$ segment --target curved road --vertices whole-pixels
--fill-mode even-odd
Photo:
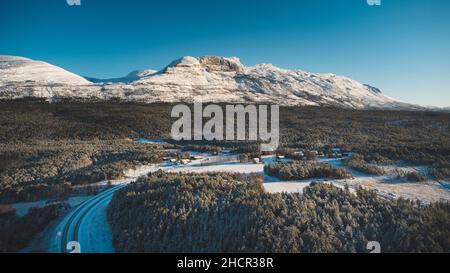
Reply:
[[[48,252],[53,253],[113,253],[112,239],[111,230],[107,220],[107,208],[115,192],[116,192],[131,182],[136,180],[139,176],[148,174],[149,172],[161,169],[168,171],[175,170],[189,169],[188,166],[172,166],[150,165],[136,170],[119,183],[91,198],[85,201],[70,211],[57,225],[52,232]],[[193,162],[191,166],[201,166],[200,162]]]
[[[107,207],[115,192],[124,187],[127,183],[123,183],[112,187],[89,199],[73,209],[70,213],[63,218],[56,228],[51,243],[49,252],[58,253],[70,253],[74,252],[89,253],[110,253],[114,252],[112,245],[112,241],[110,228],[107,224],[106,215]],[[67,244],[72,244],[77,241],[79,247],[70,246]]]

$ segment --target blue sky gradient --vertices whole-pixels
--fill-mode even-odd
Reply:
[[[450,106],[450,0],[382,0],[381,6],[369,6],[365,0],[279,0],[273,1],[257,0],[204,0],[148,0],[81,0],[82,6],[68,6],[65,0],[1,0],[0,5],[0,54],[24,56],[49,62],[81,75],[104,78],[119,77],[137,69],[160,69],[176,58],[186,55],[197,56],[206,55],[239,56],[244,64],[271,63],[282,68],[301,69],[312,72],[335,73],[381,88],[385,94],[403,101],[425,105]]]

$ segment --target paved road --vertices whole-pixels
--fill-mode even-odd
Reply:
[[[61,253],[70,253],[74,252],[89,253],[109,253],[114,252],[111,235],[110,228],[107,224],[106,217],[106,209],[114,194],[116,192],[125,186],[125,184],[119,184],[87,200],[75,208],[65,217],[61,221],[56,228],[50,247],[50,252]],[[70,242],[76,242],[75,244]]]
[[[61,220],[54,230],[50,242],[49,253],[113,253],[112,239],[111,230],[107,220],[107,208],[115,192],[116,192],[131,182],[136,180],[139,176],[144,175],[151,171],[155,171],[159,169],[167,171],[173,170],[180,171],[190,170],[191,167],[196,166],[200,169],[208,170],[220,161],[216,162],[207,156],[208,162],[213,161],[215,162],[207,166],[202,166],[201,161],[195,162],[187,166],[181,165],[170,165],[166,166],[152,165],[142,167],[137,169],[118,184],[107,190],[85,201],[75,208]],[[227,167],[238,167],[242,170],[243,166],[236,165],[224,165]]]

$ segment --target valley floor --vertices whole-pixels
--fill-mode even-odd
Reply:
[[[441,186],[437,181],[430,180],[422,183],[411,183],[398,180],[388,176],[371,176],[352,170],[354,179],[335,180],[317,179],[311,179],[299,181],[284,181],[264,174],[264,165],[276,162],[275,156],[263,156],[263,163],[257,164],[241,163],[237,162],[238,155],[221,156],[218,164],[210,163],[218,160],[218,156],[207,154],[202,154],[204,159],[194,161],[186,165],[178,165],[166,163],[162,164],[154,164],[139,166],[126,172],[126,178],[112,181],[112,189],[118,189],[123,186],[134,181],[140,176],[160,170],[171,172],[198,173],[219,172],[230,172],[246,174],[256,173],[264,176],[264,187],[267,192],[272,193],[286,192],[291,193],[302,193],[304,188],[308,186],[314,181],[329,183],[341,188],[348,185],[352,193],[359,186],[376,191],[380,196],[391,199],[400,197],[427,203],[445,200],[450,202],[450,191]],[[47,237],[40,239],[49,241],[48,252],[56,253],[66,251],[61,248],[65,228],[74,233],[77,228],[77,240],[81,245],[81,251],[85,253],[106,253],[113,252],[111,231],[106,216],[107,207],[112,198],[113,194],[100,193],[96,196],[83,196],[70,198],[69,200],[74,209],[56,225],[52,227],[53,231],[47,233]],[[25,209],[34,206],[45,206],[46,201],[13,204],[20,214],[25,214]],[[337,167],[343,167],[342,159],[318,159]],[[73,215],[76,215],[77,224],[73,225]],[[101,200],[96,202],[91,201],[96,199]],[[86,206],[90,201],[92,205]]]
[[[53,202],[50,198],[70,196],[66,201],[72,206],[71,211],[56,224],[40,235],[47,238],[47,249],[52,252],[62,252],[62,234],[69,240],[74,239],[75,230],[80,236],[76,239],[95,242],[99,249],[83,242],[85,252],[112,252],[112,246],[110,233],[106,219],[106,208],[113,195],[105,195],[106,191],[91,196],[98,186],[116,189],[135,180],[142,175],[159,170],[188,173],[224,172],[264,175],[264,190],[269,193],[300,193],[313,182],[329,183],[341,188],[348,186],[352,192],[361,187],[372,190],[385,199],[403,198],[428,203],[440,201],[450,201],[448,174],[448,147],[450,115],[442,113],[431,113],[367,111],[357,111],[329,108],[299,107],[281,108],[281,147],[306,151],[316,149],[324,152],[333,147],[339,147],[366,157],[371,164],[378,164],[386,170],[386,174],[378,176],[362,173],[344,165],[342,159],[319,157],[317,161],[348,169],[355,179],[312,179],[293,181],[286,181],[264,174],[264,165],[277,162],[275,156],[263,156],[262,164],[240,163],[238,151],[250,155],[252,150],[241,151],[242,147],[233,147],[234,154],[224,153],[219,156],[203,153],[187,152],[204,156],[202,160],[195,160],[186,165],[165,163],[161,164],[152,164],[167,154],[161,146],[168,144],[161,139],[166,137],[171,122],[170,113],[171,105],[145,105],[141,104],[65,102],[50,104],[39,102],[18,101],[14,102],[2,102],[1,114],[0,176],[4,203],[11,203],[18,216],[24,216],[31,207],[43,207]],[[403,178],[397,178],[395,170],[418,171],[426,175],[426,181],[412,183]],[[92,187],[93,191],[77,191],[82,186]],[[21,200],[38,200],[45,199],[34,202],[17,202]],[[181,150],[175,151],[173,145],[171,153],[185,152]],[[68,183],[72,191],[64,190]],[[76,216],[68,221],[77,209]],[[136,167],[121,174],[132,166]],[[126,178],[113,180],[118,177]]]

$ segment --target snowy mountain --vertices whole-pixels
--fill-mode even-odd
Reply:
[[[38,84],[48,85],[55,84],[80,85],[89,84],[91,83],[84,78],[69,72],[63,69],[44,62],[31,60],[26,58],[11,56],[0,56],[0,83],[15,83],[34,82]]]
[[[244,66],[237,57],[230,58],[210,56],[200,57],[184,57],[174,61],[162,70],[158,72],[151,70],[135,71],[122,78],[102,80],[91,78],[84,78],[49,64],[19,57],[0,56],[0,98],[42,97],[47,98],[63,97],[68,98],[97,98],[102,99],[121,98],[128,101],[155,102],[190,102],[199,97],[205,102],[253,102],[276,103],[282,105],[322,105],[361,109],[370,108],[415,108],[415,106],[399,102],[382,94],[380,90],[345,77],[329,74],[310,73],[299,70],[285,70],[269,64],[262,64],[250,67]]]
[[[123,77],[117,78],[102,79],[87,77],[83,77],[87,80],[94,83],[130,83],[134,81],[136,81],[144,77],[146,77],[154,74],[158,72],[157,70],[137,70],[131,72],[127,75]]]

